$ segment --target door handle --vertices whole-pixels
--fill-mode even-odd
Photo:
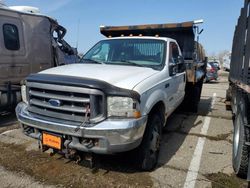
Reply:
[[[166,85],[165,83],[165,88],[167,88],[171,85],[168,83]]]

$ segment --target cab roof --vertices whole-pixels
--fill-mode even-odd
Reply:
[[[148,36],[123,36],[121,37],[110,37],[107,39],[105,40],[112,40],[127,39],[151,39],[158,40],[162,40],[167,42],[168,41],[177,41],[174,39],[166,37],[162,37]]]
[[[140,25],[118,26],[100,26],[100,32],[105,36],[110,38],[111,37],[137,36],[149,36],[158,38],[159,37],[170,38],[176,40],[180,47],[183,53],[184,58],[187,59],[191,59],[193,58],[193,54],[195,50],[195,39],[197,24],[203,23],[203,20],[196,20],[198,21],[193,21],[177,23],[155,24]]]

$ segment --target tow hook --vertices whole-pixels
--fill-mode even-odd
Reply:
[[[48,147],[44,145],[42,145],[42,152],[47,152],[45,151],[49,150],[49,147]]]
[[[51,157],[55,155],[56,153],[54,149],[53,148],[52,152],[49,153],[49,154]]]
[[[45,152],[50,149],[49,148],[49,147],[46,146],[41,143],[41,139],[42,141],[41,137],[41,135],[38,141],[38,146],[39,150],[43,151],[41,152]]]
[[[89,149],[95,146],[95,145],[92,139],[87,139],[89,140],[84,140],[82,143],[83,145]]]
[[[68,149],[67,150],[65,153],[65,157],[68,159],[74,159],[77,155],[77,151],[76,150]]]

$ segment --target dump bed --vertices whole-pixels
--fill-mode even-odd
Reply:
[[[102,26],[100,27],[100,31],[104,36],[109,37],[130,36],[155,36],[172,38],[176,40],[181,48],[184,59],[188,60],[193,58],[193,54],[195,50],[195,37],[194,28],[196,28],[195,22],[191,21],[191,22],[176,23],[166,24],[155,24],[143,25],[121,26]]]
[[[237,27],[236,25],[233,42],[231,61],[230,68],[230,73],[229,80],[233,83],[237,84],[241,87],[243,87],[246,91],[250,93],[250,63],[250,31],[249,33],[250,25],[250,21],[249,17],[248,8],[249,0],[246,0],[244,8],[241,9],[241,15],[238,20]]]

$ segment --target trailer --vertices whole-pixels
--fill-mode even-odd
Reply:
[[[250,25],[249,13],[250,1],[246,0],[244,6],[241,10],[241,14],[238,20],[234,35],[230,67],[229,80],[229,88],[227,91],[227,100],[231,106],[233,117],[234,130],[233,139],[233,154],[232,158],[233,168],[236,174],[240,177],[245,178],[249,181],[250,177],[249,153],[250,145],[250,63],[250,31],[249,33]]]

